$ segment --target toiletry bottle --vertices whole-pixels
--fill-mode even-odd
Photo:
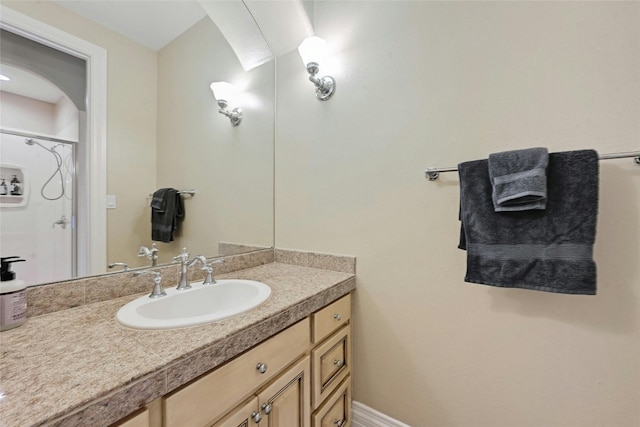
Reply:
[[[4,178],[1,179],[0,188],[0,195],[7,195],[9,191]]]
[[[11,195],[22,195],[22,190],[21,181],[16,177],[18,176],[14,175],[10,183],[11,191]]]
[[[26,285],[24,281],[15,278],[16,276],[15,272],[11,271],[11,264],[15,262],[23,262],[26,260],[14,256],[0,258],[0,331],[4,331],[21,325],[26,322],[27,316]]]

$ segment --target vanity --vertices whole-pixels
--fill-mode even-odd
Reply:
[[[355,258],[287,251],[269,250],[262,253],[257,265],[251,266],[244,255],[237,256],[235,264],[246,268],[215,275],[219,278],[255,280],[268,284],[272,291],[269,299],[256,308],[234,317],[206,325],[167,330],[137,330],[122,327],[114,319],[119,307],[138,297],[140,293],[95,302],[32,317],[22,326],[2,334],[1,389],[5,396],[0,402],[0,418],[6,427],[35,425],[58,426],[90,426],[161,427],[216,426],[265,425],[295,427],[350,426],[351,378],[351,294],[355,288]]]

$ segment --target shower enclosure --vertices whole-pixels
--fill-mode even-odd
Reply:
[[[75,155],[76,142],[61,139],[18,132],[2,129],[0,135],[0,198],[0,226],[1,244],[0,251],[3,257],[15,255],[22,257],[28,262],[15,265],[14,269],[20,278],[31,284],[48,282],[68,279],[76,275],[76,250]],[[7,185],[6,191],[1,184],[2,180]],[[19,182],[12,187],[11,180]]]

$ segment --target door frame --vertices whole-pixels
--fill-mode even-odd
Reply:
[[[0,26],[19,35],[85,60],[87,65],[87,107],[85,120],[80,120],[81,125],[79,134],[82,147],[76,160],[77,174],[85,183],[79,182],[77,196],[77,214],[81,220],[76,222],[77,228],[76,257],[78,276],[83,276],[104,273],[106,269],[107,258],[106,201],[107,177],[107,50],[101,47],[2,5],[0,5]]]

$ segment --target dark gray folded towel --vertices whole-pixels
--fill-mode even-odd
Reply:
[[[166,206],[167,200],[166,195],[167,191],[172,190],[169,188],[161,188],[153,193],[152,199],[150,205],[154,209],[160,212],[164,212]]]
[[[536,210],[509,212],[495,212],[491,198],[492,187],[488,172],[488,160],[482,160],[462,163],[458,166],[460,178],[460,214],[462,225],[459,248],[467,250],[467,271],[464,281],[503,287],[521,288],[560,293],[592,295],[596,293],[596,266],[592,255],[595,238],[598,203],[598,154],[592,150],[552,153],[549,157],[547,172],[547,210]]]
[[[546,208],[547,192],[547,175],[546,170],[548,163],[548,150],[542,147],[508,151],[491,154],[488,160],[489,173],[493,187],[492,198],[495,212],[509,211],[537,210]]]
[[[178,229],[180,221],[184,218],[185,214],[183,201],[177,190],[170,188],[163,188],[154,192],[151,204],[152,241],[169,242],[174,241],[174,232]]]

